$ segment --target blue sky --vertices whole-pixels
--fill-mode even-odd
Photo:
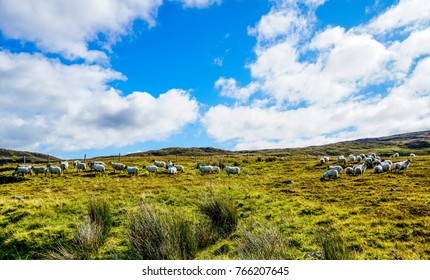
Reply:
[[[77,158],[128,153],[168,147],[214,147],[232,150],[301,147],[354,139],[430,129],[430,2],[426,0],[254,0],[141,0],[119,1],[1,0],[0,8],[0,147],[49,153],[64,158]]]

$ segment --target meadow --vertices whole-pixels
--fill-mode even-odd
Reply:
[[[319,165],[319,156],[293,155],[253,155],[237,154],[226,156],[197,157],[191,156],[157,156],[150,159],[170,160],[185,166],[185,172],[170,177],[163,169],[156,177],[141,169],[143,165],[149,165],[149,158],[144,156],[123,156],[120,162],[141,168],[138,176],[129,176],[123,172],[114,172],[108,164],[105,176],[97,175],[90,171],[76,172],[72,167],[60,176],[27,175],[23,178],[9,180],[15,165],[0,165],[0,175],[3,179],[0,185],[0,259],[139,259],[144,258],[167,259],[334,259],[383,260],[402,259],[407,260],[430,259],[430,155],[422,155],[412,158],[412,162],[406,172],[375,174],[369,169],[361,176],[342,175],[339,179],[320,181],[328,164],[335,164],[335,157],[327,164]],[[223,171],[219,174],[202,174],[196,167],[196,162],[239,166],[242,174],[229,176]],[[99,158],[104,162],[119,161],[116,157]],[[403,155],[398,161],[409,158]]]

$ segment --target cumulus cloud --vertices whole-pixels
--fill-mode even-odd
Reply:
[[[60,54],[67,59],[72,60],[82,58],[90,62],[107,62],[106,52],[112,44],[116,42],[129,31],[134,20],[141,19],[151,26],[155,25],[155,17],[163,0],[149,0],[145,1],[135,0],[129,0],[125,1],[113,0],[100,1],[96,0],[76,0],[72,1],[52,0],[42,0],[38,1],[26,0],[1,0],[0,5],[0,29],[5,37],[33,43],[43,52]],[[96,49],[88,47],[90,42],[95,42],[100,45]]]
[[[427,11],[428,1],[401,1],[366,24],[347,30],[340,26],[332,26],[319,30],[315,29],[315,9],[325,1],[287,1],[276,1],[272,9],[253,27],[249,28],[249,34],[258,38],[255,50],[256,60],[248,65],[252,80],[250,84],[259,89],[259,95],[253,95],[256,91],[244,91],[243,96],[251,102],[229,106],[217,105],[210,108],[203,119],[208,135],[221,142],[234,141],[237,149],[280,148],[322,144],[365,137],[380,136],[396,133],[430,129],[430,85],[426,76],[429,70],[429,48],[427,43],[430,27],[430,17]],[[220,78],[216,83],[221,95],[240,96],[240,90],[247,89],[247,85],[239,88],[235,79]],[[411,13],[419,7],[423,10],[416,14]],[[379,36],[389,31],[390,36]],[[411,10],[408,3],[417,8]]]
[[[157,97],[145,92],[134,92],[126,96],[107,84],[114,80],[124,80],[125,78],[121,73],[95,65],[64,65],[59,60],[49,59],[41,55],[15,54],[5,51],[0,51],[0,82],[1,88],[0,119],[0,137],[4,146],[19,149],[67,151],[115,146],[120,147],[135,143],[151,140],[162,140],[182,130],[186,125],[195,121],[198,116],[198,103],[185,90],[173,89]]]

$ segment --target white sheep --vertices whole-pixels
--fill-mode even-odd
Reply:
[[[355,161],[356,160],[356,156],[355,156],[352,154],[349,155],[349,160],[351,161]]]
[[[341,166],[329,166],[328,165],[327,170],[333,170],[333,169],[338,171],[339,175],[342,173],[343,169]]]
[[[355,165],[353,168],[353,175],[363,175],[366,169],[367,169],[367,165],[366,164],[362,164],[360,165]]]
[[[378,165],[382,167],[383,172],[387,172],[391,171],[391,165],[389,161],[385,161],[383,162],[382,162]]]
[[[93,165],[92,163],[92,169],[97,173],[99,173],[104,175],[105,169],[105,165],[103,164],[94,163]]]
[[[95,164],[106,166],[104,162],[100,161],[94,161],[89,163],[88,164],[88,168],[89,166],[90,170],[93,170],[94,169],[94,165],[97,165]]]
[[[62,169],[61,168],[57,166],[53,166],[50,164],[48,164],[47,167],[50,173],[51,173],[51,177],[54,174],[58,174],[56,175],[60,176],[62,172]]]
[[[134,166],[126,166],[125,170],[126,170],[129,175],[136,175],[137,177],[139,169],[139,168]]]
[[[159,167],[166,168],[166,163],[164,161],[160,161],[154,160],[154,162],[153,162],[155,166]]]
[[[353,175],[353,168],[351,167],[346,167],[345,169],[345,173],[348,175]]]
[[[44,166],[33,166],[35,167],[31,167],[32,171],[37,175],[41,173],[45,175],[46,177],[47,171],[48,169]]]
[[[407,159],[406,161],[394,163],[393,169],[397,172],[404,171],[407,169],[410,164],[412,160],[411,159]]]
[[[153,173],[154,173],[158,175],[158,167],[154,165],[150,165],[152,166],[143,166],[143,169],[146,169],[149,173],[150,176],[152,172]]]
[[[24,177],[26,173],[27,174],[31,174],[32,173],[32,169],[31,166],[19,165],[18,165],[14,171],[13,170],[12,176],[15,176],[15,174],[19,174]]]
[[[167,168],[167,173],[171,175],[177,174],[177,168],[173,166],[171,166]]]
[[[383,169],[381,165],[378,165],[374,167],[374,173],[377,174],[383,173]]]
[[[356,160],[359,164],[362,160],[362,157],[361,156],[357,156],[356,159]]]
[[[345,157],[343,156],[339,156],[337,159],[338,163],[342,165],[346,165],[347,161]]]
[[[321,178],[321,181],[326,180],[324,179],[335,178],[335,179],[339,178],[339,175],[337,170],[333,169],[326,171]]]
[[[324,158],[325,162],[329,162],[330,161],[330,157],[329,156],[325,156]]]
[[[415,157],[416,155],[414,153],[410,153],[410,157]]]
[[[75,161],[74,164],[75,169],[76,167],[77,173],[80,170],[84,170],[85,172],[86,168],[86,164],[79,161]]]
[[[110,164],[114,170],[114,173],[116,170],[120,170],[121,171],[126,169],[126,165],[121,163],[113,162],[109,162],[109,166]]]
[[[393,154],[392,157],[394,158],[399,157],[399,152],[398,154],[397,152]]]
[[[321,158],[319,161],[320,165],[322,165],[326,162],[324,158]]]
[[[185,169],[183,165],[176,165],[175,163],[174,167],[176,167],[177,171],[180,172],[184,172]]]
[[[235,166],[233,167],[229,166],[225,166],[225,169],[228,175],[230,176],[230,174],[235,174],[239,175],[240,173],[240,168]]]
[[[69,165],[68,161],[61,161],[60,163],[60,167],[63,174],[67,168],[68,170]]]
[[[213,171],[211,172],[216,173],[220,173],[220,167],[218,166],[213,166]]]
[[[198,165],[198,167],[203,175],[203,173],[212,173],[213,171],[213,166],[207,165],[209,166],[206,166]]]

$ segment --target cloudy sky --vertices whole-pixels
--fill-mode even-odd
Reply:
[[[49,153],[65,158],[78,158],[127,153],[167,147],[215,147],[232,150],[298,147],[430,129],[430,0],[206,0],[0,0],[0,147]]]

